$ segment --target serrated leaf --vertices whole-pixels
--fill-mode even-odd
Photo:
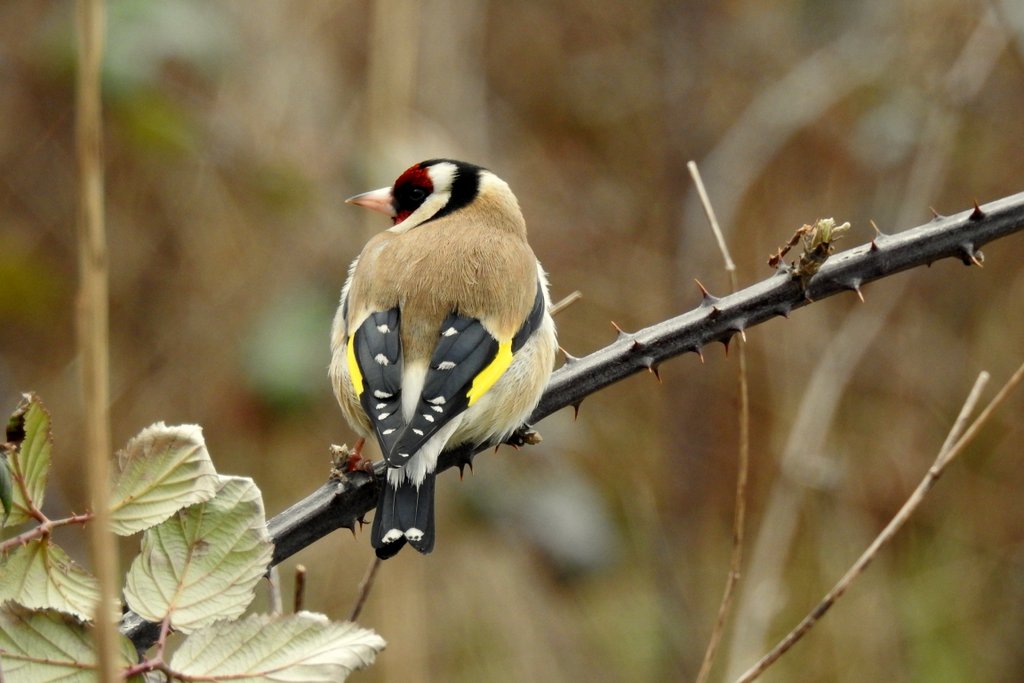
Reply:
[[[129,442],[118,458],[120,472],[111,495],[111,528],[116,534],[129,535],[161,523],[181,508],[213,498],[217,483],[216,473],[205,444],[201,427],[194,425],[167,426],[161,421],[143,430]]]
[[[6,522],[15,526],[31,519],[30,508],[40,509],[43,503],[50,462],[52,439],[49,416],[36,394],[25,394],[21,403],[8,421],[7,430],[8,442],[15,447],[8,450],[8,464],[12,478],[12,509]],[[24,490],[17,482],[23,482]],[[29,494],[26,500],[25,491]]]
[[[91,620],[95,605],[99,597],[98,585],[95,578],[71,560],[63,550],[45,539],[32,541],[14,550],[0,566],[0,602],[11,600],[27,608],[42,609],[53,609],[73,615],[83,620]]]
[[[218,476],[218,491],[212,500],[186,508],[143,534],[142,550],[129,571],[124,595],[131,609],[149,621],[161,622],[169,613],[173,627],[187,633],[221,619],[238,617],[252,600],[255,586],[265,572],[272,553],[260,491],[249,478]]]
[[[91,629],[70,616],[53,611],[35,611],[11,605],[0,608],[0,663],[6,683],[38,683],[46,681],[59,681],[63,683],[91,683],[96,680],[95,665],[95,650]],[[136,656],[134,648],[128,638],[118,635],[118,644],[121,666],[127,667],[132,665]],[[141,677],[132,677],[133,682]]]
[[[187,638],[171,659],[171,668],[177,672],[213,681],[222,680],[254,682],[261,681],[312,683],[344,680],[351,671],[370,665],[386,644],[380,636],[351,622],[331,622],[323,615],[305,612],[286,616],[256,615],[235,622],[215,624],[197,631]]]

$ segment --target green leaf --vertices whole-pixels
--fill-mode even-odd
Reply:
[[[36,394],[25,394],[21,403],[8,421],[7,430],[8,444],[14,446],[8,449],[8,464],[13,481],[12,510],[7,521],[15,526],[31,519],[30,510],[42,507],[50,462],[52,442],[49,416]]]
[[[163,523],[146,531],[143,536],[142,551],[130,568],[124,594],[131,609],[149,621],[159,622],[170,614],[172,627],[187,633],[216,621],[239,616],[252,600],[255,585],[265,572],[272,553],[260,491],[249,478],[219,476],[217,493],[212,500],[183,509]]]
[[[42,681],[59,681],[63,683],[91,683],[96,680],[95,665],[95,650],[91,629],[69,616],[55,611],[38,612],[11,605],[0,607],[0,659],[4,680],[8,683],[38,683]],[[119,634],[117,643],[122,667],[131,666],[136,656],[134,648],[128,639]],[[141,680],[136,676],[131,680]]]
[[[91,620],[94,607],[99,597],[99,591],[96,579],[72,561],[62,549],[45,539],[32,541],[14,550],[0,566],[0,601],[12,600],[27,608],[52,609],[73,615],[83,620]]]
[[[6,453],[0,453],[0,506],[2,506],[4,512],[3,517],[0,521],[0,528],[5,526],[12,509],[13,493],[11,477]]]
[[[221,623],[201,629],[190,636],[173,655],[170,664],[174,671],[208,680],[263,681],[310,683],[343,680],[351,671],[370,665],[386,644],[380,636],[351,622],[331,622],[323,615],[305,612],[286,616],[255,615],[230,623]]]
[[[167,426],[159,422],[145,429],[129,442],[118,458],[120,473],[115,483],[111,501],[111,527],[114,532],[121,535],[129,535],[159,524],[184,507],[206,501],[213,497],[217,484],[216,472],[206,447],[201,428],[196,425]]]

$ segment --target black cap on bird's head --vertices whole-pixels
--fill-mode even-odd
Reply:
[[[425,208],[412,227],[449,214],[469,204],[479,193],[481,173],[486,171],[482,167],[465,162],[448,159],[431,159],[417,164],[404,171],[396,180],[392,186],[360,194],[350,198],[346,202],[386,214],[392,218],[394,225],[402,223]]]

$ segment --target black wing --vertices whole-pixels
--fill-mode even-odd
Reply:
[[[402,434],[405,426],[401,413],[402,357],[400,330],[400,312],[397,307],[387,311],[371,313],[356,331],[350,340],[349,358],[354,360],[357,367],[350,366],[350,373],[359,395],[360,402],[373,427],[383,452],[388,454]]]
[[[513,354],[521,348],[542,322],[546,304],[542,287],[538,284],[534,305],[529,315],[511,340],[498,340],[487,331],[479,320],[453,313],[446,318],[440,327],[438,340],[415,412],[408,426],[387,457],[389,464],[400,465],[425,444],[427,440],[452,419],[465,410],[501,376],[510,364]]]

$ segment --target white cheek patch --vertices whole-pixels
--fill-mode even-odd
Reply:
[[[428,220],[441,210],[448,202],[450,195],[449,191],[439,192],[436,189],[410,216],[400,223],[390,229],[392,232],[401,233],[414,228]]]

